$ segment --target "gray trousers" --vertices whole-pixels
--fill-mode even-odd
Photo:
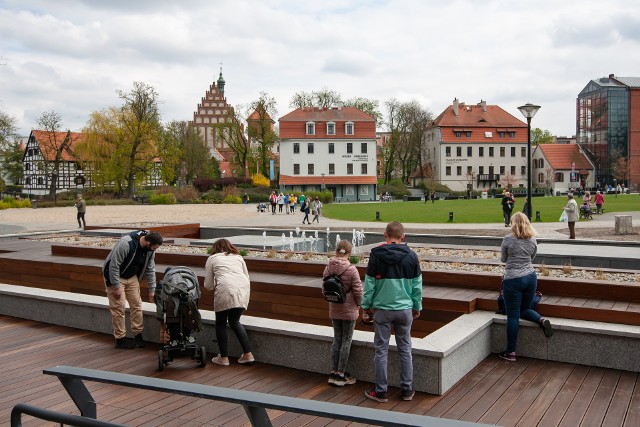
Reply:
[[[382,394],[387,392],[388,384],[387,374],[388,366],[388,356],[389,342],[392,325],[395,334],[395,338],[399,356],[400,366],[400,384],[402,389],[412,389],[413,374],[412,355],[412,346],[410,333],[413,319],[411,309],[394,311],[388,310],[375,310],[373,318],[375,333],[374,338],[375,356],[374,358],[376,378],[375,383],[375,391]]]
[[[352,342],[353,333],[355,326],[355,321],[332,319],[332,321],[334,332],[334,336],[331,348],[331,367],[332,371],[345,372],[346,370]]]

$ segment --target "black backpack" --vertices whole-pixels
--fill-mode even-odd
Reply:
[[[343,304],[346,299],[346,293],[344,290],[340,277],[349,267],[342,272],[340,275],[331,274],[323,278],[322,290],[325,300],[332,303]]]

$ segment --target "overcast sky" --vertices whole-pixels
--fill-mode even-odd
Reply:
[[[556,135],[575,135],[575,98],[591,79],[613,74],[623,77],[640,76],[640,7],[637,0],[536,0],[526,1],[504,0],[342,0],[255,0],[177,1],[157,0],[0,0],[0,109],[15,117],[21,134],[27,135],[43,111],[55,110],[62,116],[64,128],[81,131],[91,112],[122,104],[115,90],[130,91],[135,80],[154,86],[160,96],[163,122],[193,119],[193,112],[222,67],[228,103],[245,106],[263,91],[277,99],[279,117],[289,112],[293,93],[328,88],[342,94],[344,99],[357,96],[377,99],[385,116],[385,100],[417,101],[438,116],[456,97],[462,102],[497,104],[521,120],[517,106],[530,102],[543,106],[531,123]]]

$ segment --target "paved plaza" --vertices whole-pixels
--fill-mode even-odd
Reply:
[[[88,206],[86,217],[87,225],[103,225],[110,226],[139,224],[143,225],[171,223],[199,223],[204,227],[235,227],[293,229],[299,227],[304,230],[346,229],[383,230],[387,221],[347,221],[321,217],[319,224],[301,225],[302,215],[297,212],[291,215],[282,214],[256,213],[255,204],[243,205],[213,204],[187,204],[185,205],[152,205]],[[7,235],[54,231],[72,231],[77,229],[76,210],[73,206],[36,209],[9,209],[0,211],[0,235]],[[433,233],[444,232],[451,234],[458,230],[466,234],[501,236],[508,232],[501,221],[491,224],[462,224],[452,223],[429,224],[405,223],[406,230],[416,233]],[[576,226],[577,238],[581,239],[580,230],[591,229],[610,229],[613,236],[615,212],[602,215],[595,215],[593,220],[579,222]],[[540,237],[555,239],[567,239],[567,225],[557,222],[533,223]],[[640,223],[640,211],[622,213],[633,216],[633,221],[636,226]],[[607,236],[602,236],[600,240],[608,240]]]

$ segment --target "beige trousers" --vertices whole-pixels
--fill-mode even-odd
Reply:
[[[131,330],[134,336],[143,332],[143,323],[142,302],[140,292],[140,285],[137,277],[135,276],[128,279],[120,278],[120,286],[123,290],[121,297],[117,300],[113,295],[113,287],[106,287],[110,310],[112,318],[113,332],[115,338],[119,339],[126,336],[125,312],[125,302],[129,302]]]

